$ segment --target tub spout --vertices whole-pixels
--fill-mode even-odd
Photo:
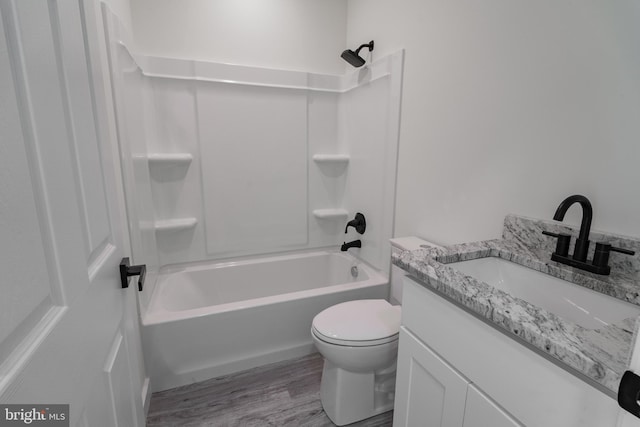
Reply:
[[[350,248],[361,248],[361,240],[358,239],[347,243],[343,243],[341,247],[341,251],[346,251]]]

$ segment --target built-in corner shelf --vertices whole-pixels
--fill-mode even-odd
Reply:
[[[348,211],[345,209],[317,209],[312,212],[315,217],[321,219],[333,219],[348,218]]]
[[[160,166],[188,166],[192,162],[193,156],[189,153],[154,153],[147,155],[150,167],[155,165]]]
[[[197,223],[197,219],[192,217],[188,217],[186,218],[180,218],[164,220],[154,221],[154,227],[156,232],[169,231],[181,231],[191,229],[195,227]]]
[[[349,162],[350,156],[346,154],[314,154],[313,157],[314,162],[319,163],[345,164]]]

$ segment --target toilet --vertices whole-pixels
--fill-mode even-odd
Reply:
[[[400,306],[394,306],[382,299],[350,301],[331,306],[315,316],[312,323],[311,334],[316,347],[325,359],[321,383],[321,401],[325,412],[334,424],[341,426],[365,419],[393,409],[395,386],[396,363],[401,312]]]
[[[321,383],[321,401],[325,412],[334,424],[341,426],[365,419],[393,409],[395,390],[396,364],[402,300],[402,279],[404,272],[393,264],[391,270],[389,299],[395,304],[393,305],[383,299],[358,300],[341,303],[328,308],[316,315],[312,322],[311,335],[316,347],[325,359]],[[392,251],[416,250],[427,247],[441,247],[436,244],[414,236],[390,239]]]

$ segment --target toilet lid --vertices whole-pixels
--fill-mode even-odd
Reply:
[[[331,343],[346,345],[353,343],[363,345],[377,345],[397,339],[400,325],[401,310],[400,306],[393,306],[386,301],[381,299],[375,300],[359,300],[346,302],[332,306],[319,313],[313,320],[312,327],[318,338]]]

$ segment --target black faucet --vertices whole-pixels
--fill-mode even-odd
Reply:
[[[593,213],[591,202],[584,196],[580,195],[572,195],[563,200],[557,209],[553,217],[554,220],[558,221],[562,221],[569,207],[578,202],[582,208],[582,219],[578,237],[575,244],[573,259],[578,261],[585,262],[587,258],[587,254],[590,242],[589,241],[589,236]]]
[[[361,248],[361,240],[358,239],[347,243],[343,243],[341,247],[341,251],[346,251],[350,248]]]
[[[610,266],[608,265],[609,253],[612,251],[634,256],[635,252],[620,248],[614,247],[606,243],[596,243],[594,257],[591,263],[587,263],[587,255],[590,243],[589,236],[593,212],[591,203],[585,196],[579,195],[572,195],[563,200],[554,214],[553,219],[557,221],[562,221],[569,207],[576,203],[581,205],[583,214],[578,238],[576,240],[573,256],[569,256],[568,251],[571,239],[570,234],[554,233],[543,231],[543,234],[552,236],[558,238],[556,249],[551,256],[551,260],[597,274],[606,275],[610,274]]]

